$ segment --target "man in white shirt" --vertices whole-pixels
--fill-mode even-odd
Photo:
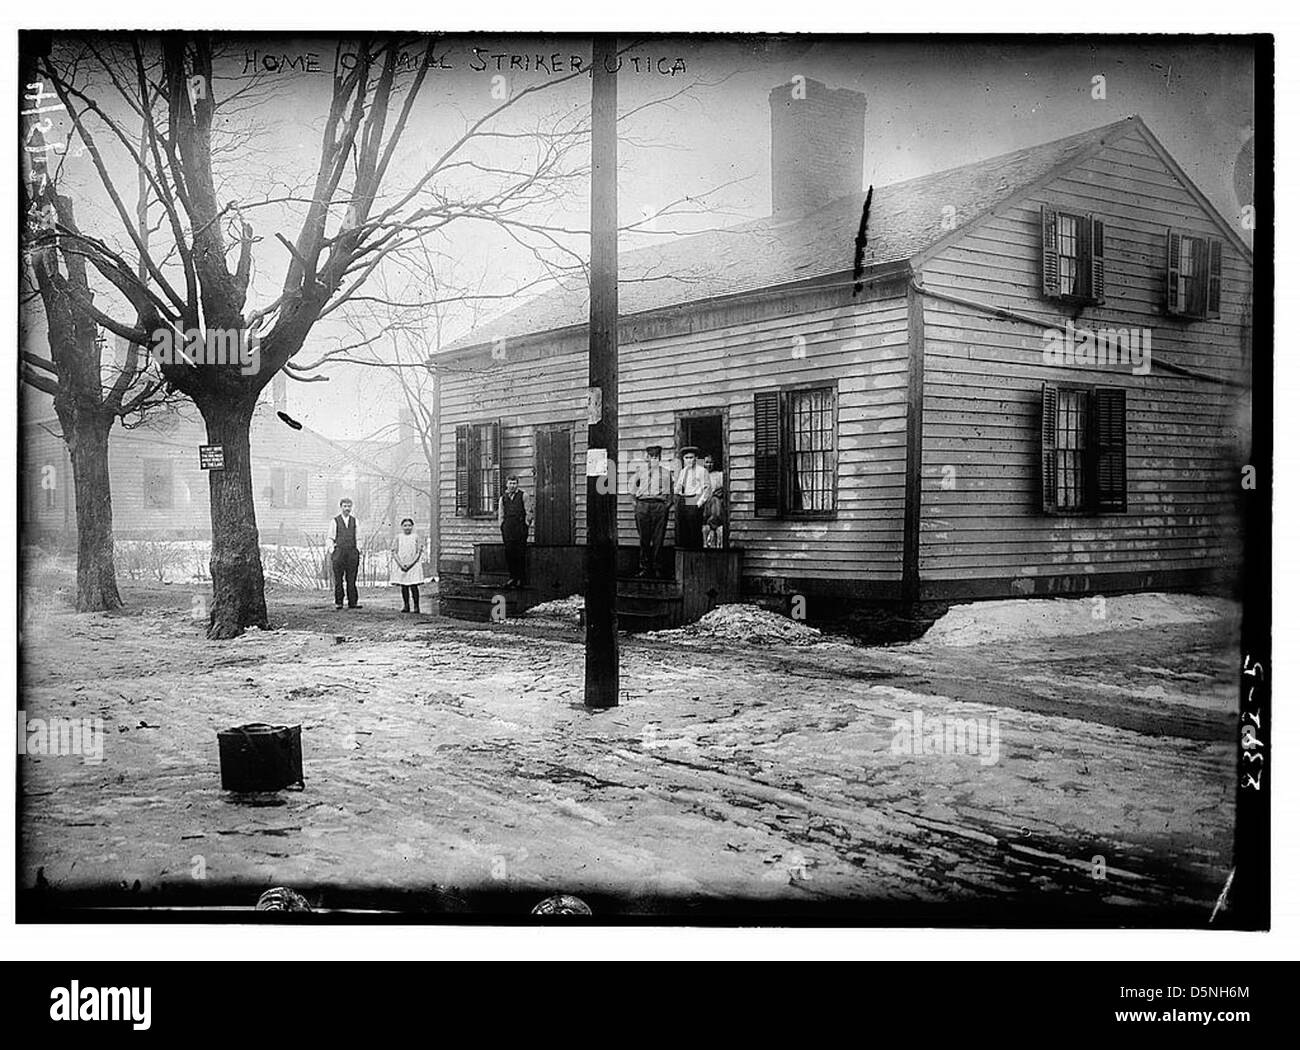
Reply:
[[[674,487],[674,493],[677,504],[677,524],[676,545],[682,549],[703,549],[703,508],[711,496],[712,488],[709,471],[698,463],[699,448],[687,445],[680,452],[683,466]]]
[[[352,501],[344,497],[340,502],[340,514],[329,522],[327,537],[327,554],[330,559],[334,579],[335,609],[343,609],[345,582],[348,608],[359,608],[356,580],[359,564],[359,547],[357,541],[357,520],[352,515]]]

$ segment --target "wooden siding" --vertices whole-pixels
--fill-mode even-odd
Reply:
[[[1133,375],[1130,366],[1060,367],[1044,363],[1042,329],[926,296],[921,559],[920,572],[926,594],[942,593],[942,581],[1017,580],[1013,593],[1043,593],[1037,579],[1070,574],[1165,573],[1223,570],[1239,557],[1234,500],[1244,459],[1233,439],[1242,391],[1153,368],[1149,375]],[[976,225],[968,234],[927,261],[919,279],[926,288],[1025,314],[1064,327],[1068,307],[1042,298],[1040,207],[1098,216],[1106,222],[1106,303],[1085,308],[1074,319],[1075,328],[1150,328],[1155,360],[1240,383],[1247,379],[1243,333],[1249,323],[1250,262],[1236,245],[1224,238],[1222,312],[1218,320],[1184,321],[1164,317],[1166,229],[1223,239],[1222,231],[1136,130],[1035,193]],[[1128,511],[1122,514],[1047,516],[1040,506],[1040,408],[1042,383],[1122,386],[1128,394]],[[981,588],[986,596],[1008,592],[1004,587]]]
[[[665,323],[635,319],[626,323],[635,336],[620,347],[620,450],[631,461],[639,460],[647,443],[662,444],[666,463],[673,466],[676,420],[682,413],[711,411],[724,415],[731,544],[744,548],[744,575],[761,578],[830,578],[897,583],[902,567],[907,359],[907,306],[898,283],[853,299],[848,288],[810,302],[792,299],[784,316],[774,316],[770,298],[755,319],[738,307],[712,327],[701,331],[687,308]],[[524,490],[533,493],[535,427],[546,424],[573,424],[575,542],[585,542],[586,346],[582,333],[564,333],[551,347],[528,351],[507,346],[505,364],[483,357],[449,363],[442,376],[442,506],[454,507],[455,426],[460,423],[502,420],[504,471],[519,474]],[[754,518],[754,392],[821,381],[838,386],[838,513],[834,520],[808,521]],[[496,520],[456,517],[448,511],[442,517],[442,557],[456,562],[468,560],[474,543],[500,541]],[[619,539],[624,545],[637,543],[631,497],[619,500]]]

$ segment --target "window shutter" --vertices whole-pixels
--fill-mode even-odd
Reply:
[[[1060,297],[1059,261],[1057,234],[1057,214],[1045,205],[1042,208],[1042,248],[1043,252],[1042,269],[1042,282],[1044,294],[1050,297]]]
[[[1090,299],[1099,305],[1105,302],[1104,224],[1101,219],[1091,218],[1090,270]]]
[[[1209,242],[1208,255],[1207,291],[1207,305],[1206,316],[1210,318],[1219,318],[1221,308],[1222,258],[1222,242],[1212,238]]]
[[[502,451],[502,427],[500,421],[490,424],[491,436],[492,462],[493,468],[492,475],[493,487],[490,504],[495,514],[501,494],[504,490],[504,469]]]
[[[1167,233],[1167,270],[1166,309],[1168,313],[1175,315],[1180,313],[1178,298],[1180,258],[1180,236],[1171,229]]]
[[[455,479],[456,483],[455,510],[456,516],[468,516],[470,501],[469,470],[469,425],[461,424],[456,426],[456,444]]]
[[[1127,511],[1126,460],[1126,391],[1121,388],[1099,388],[1095,391],[1093,418],[1095,429],[1095,480],[1096,506],[1099,511]]]
[[[1056,441],[1058,392],[1056,388],[1043,383],[1042,392],[1041,443],[1042,447],[1041,474],[1042,508],[1045,513],[1054,513],[1057,508],[1056,496],[1057,490],[1057,470]]]
[[[780,447],[780,394],[776,392],[763,392],[754,394],[755,464],[755,517],[774,517],[780,514],[780,478],[781,470]]]

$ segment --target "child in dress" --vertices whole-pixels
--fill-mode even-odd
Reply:
[[[395,536],[391,547],[392,565],[390,572],[390,584],[401,586],[404,613],[420,613],[420,602],[419,585],[423,580],[421,567],[424,551],[423,539],[414,533],[414,521],[408,516],[401,521],[402,532]]]

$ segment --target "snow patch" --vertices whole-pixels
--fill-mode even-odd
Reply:
[[[543,602],[531,607],[524,612],[525,618],[561,621],[564,625],[575,626],[580,625],[584,604],[584,597],[574,593],[570,597]]]
[[[1164,625],[1206,622],[1239,616],[1237,604],[1225,599],[1180,594],[1150,593],[1140,594],[1070,598],[987,601],[954,606],[927,631],[921,642],[953,646],[967,646],[989,643],[1126,630]]]
[[[765,644],[808,645],[820,643],[824,639],[820,630],[780,614],[751,605],[738,603],[721,605],[707,613],[697,621],[679,628],[648,633],[648,637],[663,640],[697,638]]]

